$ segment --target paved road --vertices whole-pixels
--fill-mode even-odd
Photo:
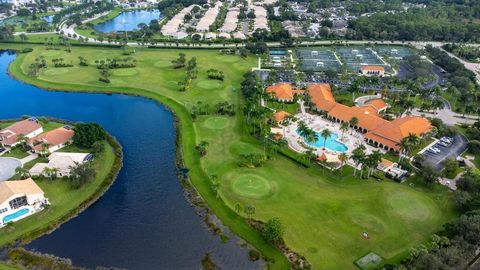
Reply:
[[[455,58],[461,62],[465,67],[466,68],[470,70],[475,74],[477,79],[477,83],[479,83],[480,85],[480,64],[478,63],[474,63],[466,61],[447,51],[442,48],[439,48],[442,50],[447,53],[450,57]]]

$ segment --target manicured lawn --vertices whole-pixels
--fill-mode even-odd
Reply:
[[[133,76],[127,72],[113,73],[110,84],[98,82],[99,72],[93,64],[95,60],[122,57],[120,49],[74,47],[69,55],[60,51],[47,51],[36,45],[33,53],[20,56],[11,67],[11,72],[22,79],[43,87],[76,91],[81,90],[137,94],[158,100],[173,109],[181,121],[182,151],[193,184],[220,219],[235,232],[258,248],[267,256],[277,261],[273,268],[280,269],[288,268],[283,257],[260,238],[259,234],[248,227],[242,217],[236,214],[233,207],[238,201],[241,205],[252,204],[257,208],[254,218],[265,221],[273,217],[279,217],[285,228],[285,240],[288,246],[304,256],[313,264],[315,269],[354,269],[353,261],[370,252],[374,252],[389,261],[398,261],[413,247],[425,241],[446,222],[454,216],[449,193],[443,189],[428,190],[388,181],[383,182],[354,179],[349,172],[342,176],[328,174],[316,168],[304,169],[283,156],[277,156],[260,168],[254,169],[238,167],[241,154],[263,153],[263,146],[244,131],[240,87],[242,75],[257,63],[255,58],[242,59],[237,56],[220,55],[216,50],[138,49],[134,56],[138,62]],[[37,80],[24,76],[32,60],[42,54],[48,61],[61,55],[68,62],[73,61],[76,65],[61,75],[49,73],[50,67],[43,71]],[[198,77],[187,92],[178,92],[178,83],[185,75],[185,69],[174,70],[169,63],[181,52],[185,52],[187,59],[196,56],[199,69]],[[187,110],[200,101],[212,105],[224,100],[237,105],[237,114],[233,117],[208,115],[199,117],[193,123]],[[211,68],[224,71],[225,80],[214,85],[206,79],[206,70]],[[209,141],[208,154],[200,160],[194,148],[202,140]],[[209,180],[210,175],[216,175],[220,185],[220,198],[216,197]],[[78,67],[78,56],[85,57],[92,65],[88,67]],[[360,234],[367,229],[372,239],[364,240]]]
[[[22,149],[22,148],[18,146],[13,148],[10,151],[2,155],[2,157],[13,157],[19,159],[21,159],[27,157],[29,154]]]
[[[39,180],[35,182],[40,186],[51,203],[50,207],[41,212],[14,223],[4,228],[0,229],[0,247],[12,242],[22,236],[28,235],[32,232],[53,224],[59,219],[64,216],[77,207],[90,197],[102,184],[104,180],[109,173],[114,163],[115,155],[112,147],[105,142],[105,151],[93,160],[93,165],[97,173],[95,179],[77,190],[71,188],[68,180]]]
[[[5,270],[17,270],[20,269],[6,264],[5,264],[1,262],[0,263],[0,269]]]

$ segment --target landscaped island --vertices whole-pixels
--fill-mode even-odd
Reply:
[[[0,153],[0,158],[12,158],[20,161],[18,167],[5,166],[2,159],[0,165],[5,170],[13,170],[13,175],[9,179],[0,179],[0,204],[1,208],[0,217],[0,247],[7,247],[17,241],[13,248],[25,244],[42,235],[51,231],[78,214],[94,202],[107,190],[114,181],[122,165],[122,152],[121,147],[115,139],[108,134],[98,124],[84,123],[71,123],[55,119],[29,117],[24,119],[0,121],[0,142],[2,146]]]
[[[361,180],[352,176],[353,168],[347,168],[340,174],[312,166],[308,168],[300,165],[284,155],[271,152],[265,155],[265,145],[249,134],[245,118],[259,108],[245,108],[240,86],[244,74],[254,66],[257,60],[253,57],[242,58],[238,55],[225,55],[213,50],[165,50],[136,48],[134,52],[121,49],[97,47],[75,47],[67,54],[62,48],[48,49],[44,46],[29,45],[34,51],[19,55],[10,68],[10,73],[17,78],[42,88],[69,91],[115,92],[143,96],[157,100],[173,110],[179,121],[179,148],[191,182],[216,215],[237,234],[256,247],[275,269],[289,268],[287,258],[266,240],[271,234],[257,232],[246,220],[252,219],[270,224],[273,232],[278,218],[283,228],[283,239],[289,248],[307,259],[316,269],[347,269],[355,267],[353,262],[371,252],[379,255],[387,262],[397,262],[406,256],[409,249],[423,243],[445,223],[455,216],[451,201],[451,195],[441,188],[427,189],[420,185],[399,184],[392,181]],[[23,45],[5,44],[0,48],[23,49]],[[221,70],[224,77],[213,78],[207,74],[220,74]],[[361,236],[364,231],[369,231],[369,240]],[[269,157],[259,161],[260,155]]]

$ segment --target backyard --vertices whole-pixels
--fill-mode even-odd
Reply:
[[[370,252],[374,252],[384,258],[386,262],[400,260],[410,248],[424,242],[446,222],[454,217],[450,195],[446,190],[430,191],[388,181],[361,180],[353,178],[350,169],[342,175],[332,175],[317,168],[307,169],[280,155],[276,156],[261,167],[254,169],[238,166],[241,156],[247,154],[264,153],[262,144],[245,132],[240,87],[243,74],[257,63],[254,57],[243,59],[238,56],[221,55],[216,50],[167,50],[139,48],[133,56],[137,61],[135,68],[113,70],[109,84],[98,81],[100,71],[96,68],[95,60],[122,57],[122,49],[74,47],[68,54],[60,50],[45,50],[43,46],[29,45],[35,49],[32,53],[20,55],[11,66],[11,72],[16,77],[44,88],[77,91],[117,92],[135,94],[153,98],[172,108],[181,121],[182,149],[192,182],[220,219],[234,231],[264,253],[268,257],[276,259],[273,268],[286,268],[286,261],[279,253],[260,238],[260,234],[251,229],[234,211],[237,202],[243,206],[250,204],[257,208],[253,218],[265,221],[273,217],[279,217],[285,228],[285,240],[288,246],[308,259],[316,269],[355,269],[353,261]],[[198,65],[198,76],[187,91],[180,92],[178,84],[185,76],[185,69],[173,69],[171,61],[177,59],[179,51],[185,53],[188,60],[195,55]],[[201,115],[193,123],[188,110],[200,102],[212,106],[224,100],[236,106],[236,116]],[[40,72],[37,79],[26,76],[30,64],[39,56],[44,56],[49,66]],[[206,79],[206,71],[212,68],[222,70],[226,78],[222,81],[214,81]],[[67,63],[74,62],[74,67],[54,68],[50,60],[62,56]],[[209,141],[208,152],[202,160],[194,148],[201,141]],[[220,199],[216,196],[210,184],[214,174],[218,180],[220,187]],[[41,183],[41,187],[53,193],[61,193],[61,188],[50,187],[48,183]],[[86,67],[77,65],[79,56],[86,58],[90,64]],[[361,233],[366,230],[371,234],[370,240],[363,240]],[[22,45],[0,45],[9,48]]]

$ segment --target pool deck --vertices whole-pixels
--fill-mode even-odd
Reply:
[[[340,124],[326,119],[321,116],[307,113],[300,113],[295,115],[297,122],[293,122],[289,125],[283,127],[284,137],[290,148],[299,153],[304,153],[308,150],[302,145],[305,145],[304,139],[297,133],[298,126],[298,122],[301,121],[305,122],[310,128],[317,132],[321,132],[323,129],[327,128],[338,135],[337,140],[343,144],[348,148],[344,153],[350,156],[353,150],[363,144],[366,148],[366,153],[368,154],[375,150],[379,150],[379,149],[371,146],[366,143],[363,138],[363,134],[356,131],[350,130],[343,132],[340,129]],[[336,156],[341,153],[325,148],[317,148],[311,145],[311,148],[316,148],[315,153],[319,156],[324,153]],[[353,166],[353,162],[349,160],[348,164]],[[319,138],[320,141],[322,138]]]

